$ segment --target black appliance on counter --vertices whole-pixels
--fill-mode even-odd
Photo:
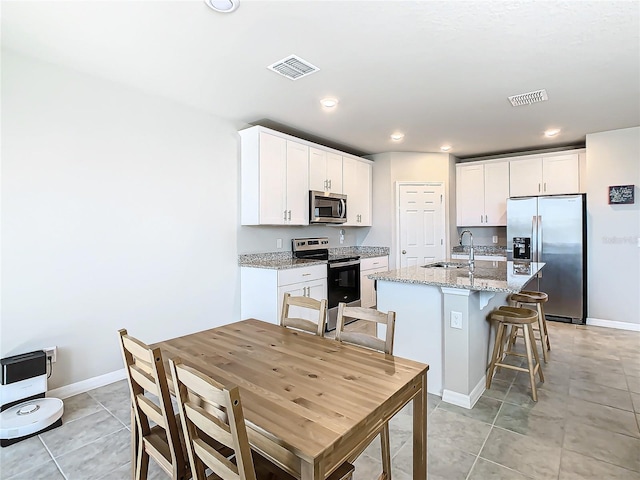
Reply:
[[[292,248],[293,256],[298,259],[321,260],[327,260],[327,290],[328,310],[326,331],[334,330],[336,326],[338,305],[341,301],[350,306],[360,306],[360,257],[352,254],[335,254],[329,255],[328,246],[329,242],[327,237],[320,237],[316,238],[310,238],[292,239]]]

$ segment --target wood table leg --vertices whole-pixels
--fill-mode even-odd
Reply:
[[[416,396],[413,401],[413,480],[426,480],[427,476],[427,379],[426,371],[422,377],[421,386],[421,390]]]
[[[324,473],[320,465],[306,462],[302,461],[301,464],[301,480],[324,480]]]

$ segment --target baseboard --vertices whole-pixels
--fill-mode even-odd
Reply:
[[[468,396],[460,393],[445,389],[443,391],[441,400],[467,409],[472,409],[473,407],[484,392],[486,388],[486,376],[483,376]]]
[[[48,391],[45,396],[63,399],[100,387],[107,385],[126,378],[126,373],[124,368],[119,370],[71,384]]]
[[[640,324],[636,323],[623,322],[593,318],[586,318],[586,324],[590,326],[596,326],[601,327],[618,329],[625,330],[636,331],[640,332]]]

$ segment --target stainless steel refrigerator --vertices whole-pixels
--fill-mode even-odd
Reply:
[[[584,323],[587,316],[586,263],[586,196],[583,194],[511,198],[507,200],[507,260],[545,262],[546,264],[542,271],[528,283],[525,289],[546,292],[550,300],[544,304],[545,313],[550,319],[576,323]]]

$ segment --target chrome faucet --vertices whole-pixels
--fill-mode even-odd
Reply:
[[[473,272],[475,264],[474,263],[474,255],[473,236],[471,231],[467,229],[468,230],[463,230],[460,235],[459,242],[461,246],[463,245],[462,241],[465,234],[468,233],[470,237],[469,254],[469,262],[468,260],[469,268],[470,272]]]

